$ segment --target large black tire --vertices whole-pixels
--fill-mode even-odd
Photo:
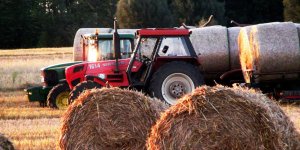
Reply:
[[[68,98],[70,91],[68,84],[64,83],[57,85],[50,90],[48,95],[47,98],[47,105],[52,108],[56,108],[61,109],[66,108],[68,105]]]
[[[87,90],[96,88],[100,88],[103,87],[99,84],[95,82],[91,81],[86,81],[82,82],[75,86],[73,90],[70,93],[69,100],[68,98],[68,103],[70,104],[75,100],[76,100],[81,93],[85,90]]]
[[[149,91],[148,91],[151,96],[156,97],[168,103],[169,104],[173,105],[177,103],[177,99],[190,92],[197,87],[203,85],[204,83],[203,77],[197,67],[185,62],[173,61],[175,62],[171,62],[164,65],[155,72],[152,77],[149,84]]]

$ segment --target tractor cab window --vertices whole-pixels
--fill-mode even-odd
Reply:
[[[138,51],[138,58],[140,59],[147,58],[151,59],[152,52],[154,51],[155,46],[157,39],[158,38],[142,38],[140,41],[140,43]]]
[[[91,42],[94,40],[91,40],[88,47],[88,56],[87,60],[90,61],[94,61],[109,60],[113,60],[114,58],[114,52],[113,41],[110,39],[99,39],[97,44]],[[130,39],[121,39],[120,41],[120,45],[121,59],[129,58],[131,53],[132,53],[131,43]]]
[[[190,56],[190,54],[186,43],[183,37],[164,37],[162,40],[159,50],[158,55],[161,56]]]
[[[101,60],[110,60],[114,59],[114,52],[113,41],[111,40],[99,40],[99,44],[98,49],[99,56],[98,61]],[[131,43],[129,39],[121,39],[120,41],[120,45],[121,59],[129,58],[131,53]]]

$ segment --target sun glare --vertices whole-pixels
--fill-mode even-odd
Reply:
[[[90,45],[88,49],[88,61],[97,61],[98,56],[97,49],[94,45]]]

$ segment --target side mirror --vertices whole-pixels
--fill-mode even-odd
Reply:
[[[169,46],[165,45],[162,50],[163,53],[166,54],[169,48]]]

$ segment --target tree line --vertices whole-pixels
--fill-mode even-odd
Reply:
[[[18,48],[41,47],[52,47],[71,46],[76,32],[79,28],[112,27],[114,15],[118,18],[120,27],[125,28],[167,27],[179,26],[183,23],[196,26],[203,24],[210,15],[214,15],[213,24],[217,24],[227,26],[234,26],[230,23],[231,19],[243,24],[251,24],[275,21],[289,21],[300,22],[300,0],[204,0],[2,0],[0,3],[0,48]]]

